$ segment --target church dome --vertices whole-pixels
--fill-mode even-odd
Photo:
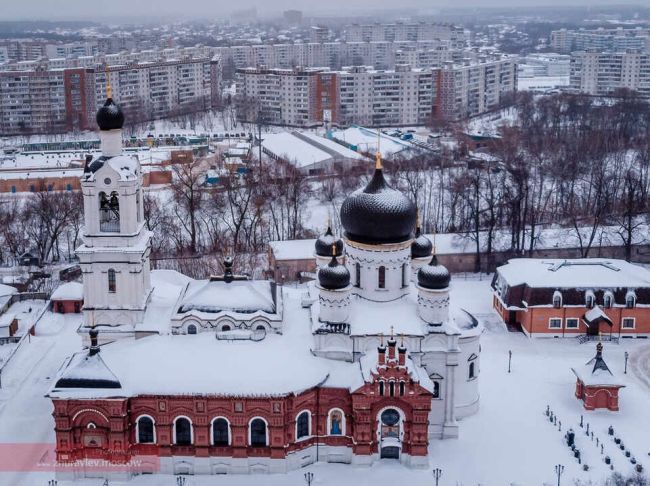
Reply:
[[[316,240],[315,245],[315,251],[316,255],[321,256],[332,256],[332,249],[335,244],[335,256],[341,256],[343,252],[343,242],[341,239],[334,236],[330,225],[328,225],[327,231]]]
[[[421,232],[419,224],[416,230],[415,238],[411,245],[411,258],[421,258],[430,256],[432,252],[433,248],[432,242],[424,235]]]
[[[419,270],[417,276],[419,286],[431,290],[441,290],[447,288],[449,285],[451,277],[448,269],[444,266],[438,263],[436,254],[434,254],[429,264],[422,266]]]
[[[354,241],[370,244],[399,243],[410,239],[416,222],[416,208],[412,201],[405,195],[389,186],[385,179],[381,168],[376,168],[372,178],[365,188],[356,191],[346,198],[341,207],[341,220],[347,237]]]
[[[350,274],[347,268],[339,263],[335,255],[333,256],[330,262],[326,265],[320,268],[317,275],[320,286],[325,289],[332,290],[338,290],[347,287],[350,283]]]
[[[124,123],[124,115],[119,105],[115,104],[112,98],[109,97],[104,104],[97,112],[96,117],[96,122],[100,129],[104,131],[106,130],[121,129]]]

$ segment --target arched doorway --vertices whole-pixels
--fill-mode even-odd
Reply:
[[[397,409],[393,408],[386,408],[380,412],[378,419],[378,429],[380,453],[380,458],[385,459],[399,459],[401,451],[401,442],[403,433],[403,413]]]

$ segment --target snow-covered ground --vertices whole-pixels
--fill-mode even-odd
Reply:
[[[508,333],[491,309],[490,275],[454,277],[452,299],[459,305],[485,320],[487,330],[482,341],[481,370],[481,408],[477,414],[462,421],[459,438],[432,442],[430,448],[430,470],[411,470],[388,460],[370,468],[331,464],[318,464],[286,475],[250,476],[188,477],[185,486],[213,485],[238,486],[257,484],[272,486],[306,485],[303,475],[307,470],[314,473],[313,485],[357,486],[400,483],[418,486],[434,484],[431,469],[437,467],[443,470],[439,485],[529,485],[556,484],[554,466],[561,463],[566,467],[561,484],[575,484],[575,480],[600,484],[612,473],[602,459],[607,454],[613,459],[614,470],[626,474],[631,473],[633,467],[606,432],[610,424],[635,457],[647,470],[650,466],[650,387],[650,345],[644,340],[625,340],[619,345],[605,344],[604,356],[609,366],[626,386],[621,391],[620,412],[585,412],[573,395],[575,379],[570,367],[584,365],[595,353],[594,343],[579,345],[575,340],[529,339],[522,334]],[[43,396],[50,385],[50,380],[66,356],[80,347],[80,341],[75,333],[80,317],[46,314],[39,324],[37,335],[17,356],[17,366],[22,372],[9,378],[0,391],[0,467],[11,469],[1,457],[15,449],[6,444],[54,443],[51,402]],[[35,473],[0,472],[0,485],[45,485],[54,476],[48,471]],[[589,470],[584,472],[562,439],[568,427],[576,431],[576,441]],[[176,485],[176,479],[171,476],[143,476],[128,482],[131,486]],[[101,486],[103,480],[85,480],[74,483],[59,481],[59,486]],[[563,426],[551,424],[544,413],[548,405]],[[581,414],[594,433],[593,441],[579,425]],[[628,373],[623,375],[625,350],[630,353]],[[512,350],[512,372],[508,374],[508,353]],[[604,444],[603,456],[596,444],[596,439]],[[52,459],[46,455],[40,461],[46,462]],[[109,481],[111,486],[124,483]]]

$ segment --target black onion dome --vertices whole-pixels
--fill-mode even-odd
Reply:
[[[326,289],[335,290],[341,289],[347,287],[350,283],[350,274],[347,268],[343,265],[339,264],[335,256],[331,260],[327,265],[320,268],[317,275],[320,286]]]
[[[419,269],[417,277],[419,286],[427,289],[436,290],[441,290],[447,288],[449,285],[451,277],[448,269],[444,266],[438,263],[436,254],[435,256],[434,254],[429,264],[423,266]]]
[[[124,115],[119,105],[115,104],[112,98],[109,97],[104,104],[97,112],[96,119],[97,124],[101,130],[105,130],[122,129],[124,122]]]
[[[430,256],[432,252],[433,248],[432,242],[425,235],[421,233],[419,225],[416,230],[415,238],[411,245],[411,258],[421,258]]]
[[[365,188],[356,191],[344,200],[341,209],[341,220],[347,237],[354,241],[371,244],[394,243],[402,242],[411,238],[416,221],[416,207],[408,197],[388,185],[384,178],[382,169],[376,168],[371,180]]]
[[[316,255],[321,256],[332,256],[332,249],[335,244],[335,256],[341,256],[343,252],[343,241],[340,239],[334,236],[330,226],[328,226],[327,231],[316,240],[315,245],[315,249]]]

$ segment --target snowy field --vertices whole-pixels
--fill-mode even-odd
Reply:
[[[650,343],[644,340],[624,340],[621,345],[605,344],[604,357],[612,370],[626,386],[621,391],[620,412],[585,412],[580,402],[573,397],[575,378],[570,368],[584,365],[595,353],[594,342],[581,345],[574,340],[530,340],[522,334],[508,333],[491,309],[490,276],[465,278],[458,277],[453,280],[452,300],[485,320],[487,329],[483,339],[480,371],[481,411],[460,423],[460,438],[442,441],[434,440],[430,446],[430,469],[412,470],[390,461],[382,461],[371,468],[318,464],[284,475],[250,476],[188,477],[185,486],[219,485],[228,486],[260,485],[286,486],[306,484],[303,476],[306,471],[314,472],[313,485],[359,486],[383,484],[434,485],[431,469],[438,467],[443,471],[439,485],[529,485],[558,484],[553,471],[557,463],[566,467],[561,484],[602,484],[612,472],[602,459],[606,454],[611,457],[615,471],[630,474],[633,466],[607,434],[607,429],[611,424],[627,448],[646,469],[650,468],[650,376]],[[5,444],[20,443],[52,443],[54,439],[50,401],[43,397],[54,374],[66,355],[79,348],[81,342],[74,332],[80,317],[49,314],[43,319],[37,336],[19,353],[17,366],[24,375],[8,379],[8,389],[0,390],[0,464],[5,469],[10,462],[1,458],[11,450]],[[47,485],[53,473],[28,473],[0,472],[0,485]],[[110,481],[109,485],[128,484],[134,486],[177,485],[174,476],[143,476],[126,483]],[[562,439],[568,427],[576,431],[576,442],[590,470],[584,471]],[[74,483],[59,481],[58,486],[101,486],[103,480],[85,480]],[[548,405],[563,426],[551,424],[544,413]],[[628,374],[623,374],[625,350],[631,353]],[[507,372],[509,349],[513,353],[511,374]],[[585,434],[586,423],[594,433],[593,440]],[[578,424],[584,415],[584,429]],[[605,447],[596,446],[596,437]]]

